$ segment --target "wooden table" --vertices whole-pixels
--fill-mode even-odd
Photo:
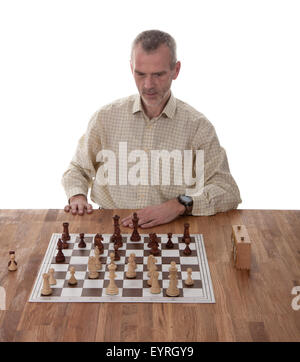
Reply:
[[[67,214],[62,210],[0,210],[0,285],[6,289],[6,311],[0,311],[0,341],[177,341],[181,342],[204,341],[300,341],[300,310],[294,311],[290,303],[294,297],[291,293],[293,286],[300,286],[300,211],[248,210],[237,210],[206,217],[185,217],[169,224],[156,227],[155,233],[182,233],[184,221],[190,223],[190,232],[203,234],[217,304],[120,303],[28,303],[29,296],[49,241],[51,234],[62,230],[62,222],[70,222],[70,232],[101,233],[113,233],[112,215],[117,214],[124,218],[131,210],[95,210],[92,215],[74,216]],[[242,224],[247,227],[252,243],[252,272],[234,270],[232,259],[231,224]],[[9,250],[15,250],[19,269],[15,272],[8,272],[7,267]],[[121,228],[122,233],[130,232],[128,228]],[[149,232],[155,229],[145,229],[145,233]]]

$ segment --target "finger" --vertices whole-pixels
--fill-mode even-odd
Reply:
[[[141,224],[141,228],[150,228],[154,226],[160,225],[162,223],[158,220],[152,220],[152,221],[145,223],[142,225]]]
[[[67,204],[64,208],[65,213],[66,212],[69,212],[70,210],[70,206],[68,205]]]
[[[82,203],[78,204],[78,213],[79,215],[83,215],[84,213],[84,204],[80,204]]]
[[[93,208],[91,204],[88,204],[86,208],[88,214],[92,213],[93,212]]]
[[[131,222],[132,224],[131,217],[128,217],[122,220],[122,224],[125,226],[128,226]]]
[[[72,214],[75,215],[77,214],[77,204],[71,204],[71,206]]]

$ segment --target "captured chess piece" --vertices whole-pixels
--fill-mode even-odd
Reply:
[[[78,245],[79,248],[85,248],[86,246],[86,244],[84,240],[84,233],[80,233],[79,235],[80,237],[80,241]]]
[[[137,214],[135,211],[133,214],[133,220],[132,218],[133,226],[133,230],[132,234],[130,238],[131,241],[139,241],[141,240],[141,236],[140,235],[138,232],[138,225],[139,217],[138,219]]]
[[[60,238],[59,239],[57,243],[57,246],[58,252],[56,256],[56,263],[64,263],[65,261],[65,257],[62,251],[62,246],[63,244]]]
[[[44,273],[43,276],[43,287],[41,291],[41,295],[43,296],[47,296],[52,294],[52,290],[49,283],[49,275],[48,273]]]
[[[77,283],[78,283],[76,278],[75,277],[75,269],[74,267],[70,267],[70,272],[71,276],[69,280],[68,279],[68,284],[72,286],[73,285],[77,285]]]
[[[63,232],[66,236],[66,241],[69,241],[70,240],[69,229],[69,224],[68,222],[64,222],[63,225]]]
[[[50,268],[48,273],[49,275],[49,284],[52,285],[56,285],[56,283],[57,283],[55,278],[54,276],[55,270],[52,268]]]
[[[8,270],[11,271],[16,271],[17,269],[17,262],[15,260],[15,253],[14,251],[10,251],[9,253],[10,257],[10,261],[8,263]]]
[[[174,243],[172,241],[172,233],[168,233],[167,236],[168,234],[168,242],[166,244],[166,248],[170,249],[173,248],[174,248]]]

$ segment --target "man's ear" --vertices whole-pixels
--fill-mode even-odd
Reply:
[[[130,65],[131,71],[133,74],[133,67],[132,60],[130,60]]]
[[[180,71],[181,65],[180,61],[177,61],[174,68],[173,78],[171,79],[175,80],[178,76]]]

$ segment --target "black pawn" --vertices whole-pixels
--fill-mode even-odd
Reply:
[[[79,248],[85,248],[86,246],[86,244],[84,240],[84,233],[80,233],[80,241],[78,245]]]

